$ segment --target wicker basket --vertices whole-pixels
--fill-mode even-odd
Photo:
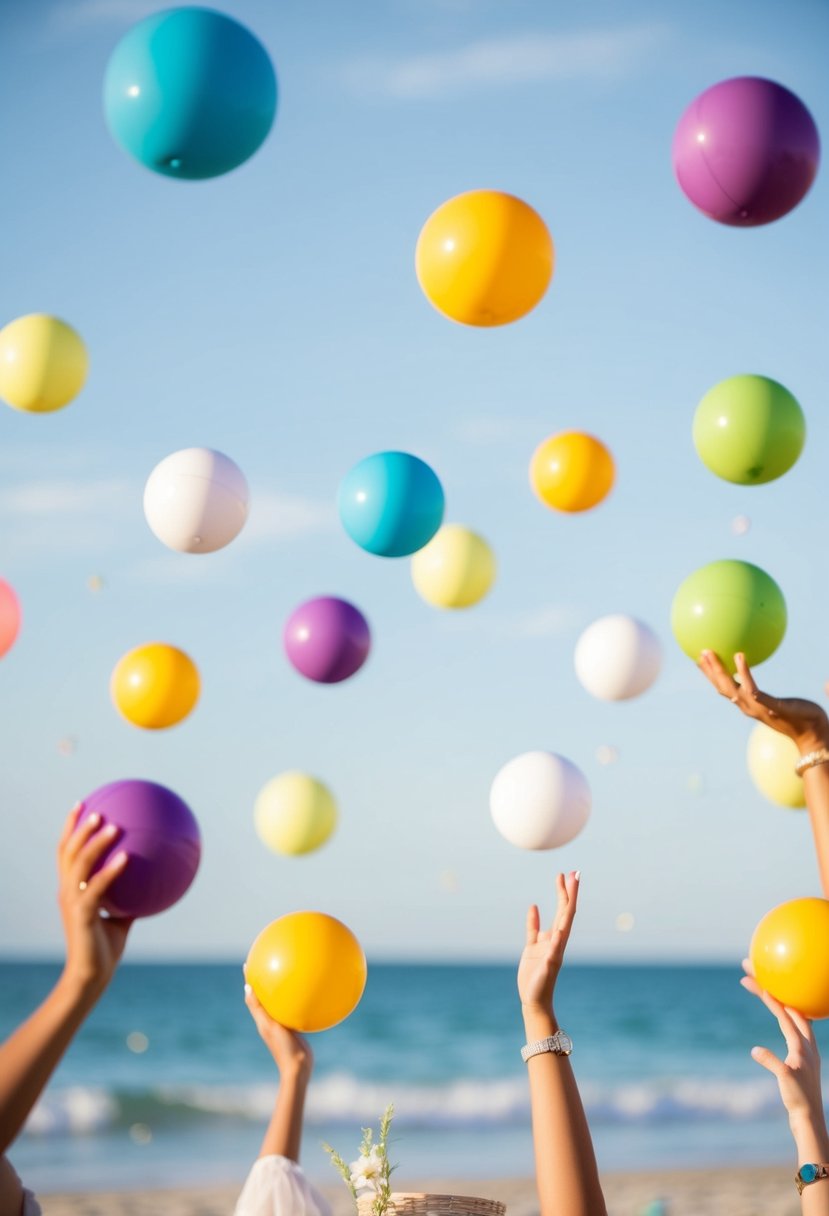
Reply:
[[[506,1208],[503,1203],[484,1198],[444,1194],[406,1193],[393,1192],[388,1211],[393,1216],[505,1216]],[[372,1205],[375,1197],[372,1193],[365,1193],[359,1197],[357,1204],[359,1216],[371,1216]]]

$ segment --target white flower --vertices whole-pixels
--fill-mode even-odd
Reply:
[[[379,1146],[373,1146],[369,1154],[360,1156],[356,1162],[350,1163],[351,1183],[358,1190],[364,1190],[377,1191],[379,1182],[381,1181],[385,1164],[385,1157]]]

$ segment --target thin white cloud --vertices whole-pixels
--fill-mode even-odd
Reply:
[[[475,446],[485,446],[502,444],[508,441],[536,436],[536,443],[540,434],[544,433],[544,423],[507,416],[472,415],[457,421],[452,427],[452,435],[460,442]]]
[[[580,614],[575,606],[564,604],[552,604],[511,613],[460,613],[440,617],[442,628],[451,631],[463,631],[474,630],[492,639],[533,640],[565,635],[570,632],[579,624]]]
[[[0,490],[0,515],[35,518],[54,515],[71,515],[86,514],[101,511],[123,511],[132,501],[132,490],[129,483],[121,480],[85,481],[74,481],[62,479],[28,482]]]
[[[281,492],[265,490],[252,492],[250,514],[240,539],[249,545],[271,540],[281,540],[313,534],[320,534],[334,531],[336,527],[336,511],[334,502]]]
[[[49,24],[53,31],[69,31],[96,25],[108,25],[129,26],[154,12],[168,9],[170,5],[159,0],[62,0],[53,6],[49,14]]]
[[[108,479],[96,481],[56,478],[24,482],[0,489],[0,542],[4,551],[10,554],[31,556],[49,554],[60,558],[108,552],[121,542],[130,517],[135,515],[135,489],[127,481]]]
[[[542,81],[566,81],[583,78],[608,79],[624,78],[662,47],[671,34],[664,24],[648,23],[629,27],[575,31],[567,33],[528,32],[500,39],[479,40],[454,50],[412,56],[392,62],[378,59],[365,59],[349,64],[345,75],[346,83],[355,91],[382,95],[404,100],[434,99],[494,86],[505,86]]]

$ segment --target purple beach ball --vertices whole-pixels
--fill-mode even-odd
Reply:
[[[201,854],[201,838],[197,821],[186,803],[175,793],[162,785],[142,780],[121,780],[98,788],[85,799],[79,823],[95,812],[99,814],[103,824],[114,824],[121,829],[113,844],[94,869],[100,870],[116,852],[126,851],[129,857],[125,870],[114,879],[101,904],[111,915],[119,917],[146,917],[162,912],[178,901],[191,885],[199,865]]]
[[[361,668],[368,656],[371,643],[370,629],[365,617],[354,605],[343,599],[325,596],[308,600],[297,607],[289,617],[284,630],[284,647],[289,661],[300,674],[315,682],[329,684],[341,682],[352,676]]]
[[[770,223],[786,215],[802,201],[817,174],[820,156],[820,143],[817,128],[808,109],[795,94],[774,81],[758,77],[737,77],[720,82],[700,93],[684,112],[675,131],[672,148],[674,173],[684,194],[697,208],[716,221],[730,226],[751,227]]]

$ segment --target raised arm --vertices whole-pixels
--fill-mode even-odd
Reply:
[[[529,1056],[527,1063],[530,1087],[533,1137],[541,1216],[605,1216],[606,1211],[589,1128],[568,1054],[558,1054],[549,1047],[563,1046],[559,1040]],[[554,990],[576,909],[580,875],[575,872],[557,876],[557,910],[551,929],[541,931],[539,909],[534,904],[528,911],[526,944],[518,967],[518,984],[528,1048],[537,1049],[560,1030],[553,1007]]]
[[[250,986],[245,984],[245,1001],[260,1034],[275,1062],[279,1073],[280,1081],[273,1113],[259,1152],[259,1157],[278,1155],[298,1163],[300,1151],[306,1090],[313,1070],[313,1054],[307,1040],[297,1032],[288,1029],[272,1019],[263,1008]]]
[[[715,688],[744,714],[791,738],[797,746],[802,759],[807,765],[802,772],[806,802],[815,844],[820,878],[824,896],[829,899],[829,720],[825,711],[814,702],[797,698],[777,698],[760,691],[742,653],[735,656],[738,679],[733,678],[712,651],[703,651],[699,667]]]
[[[821,1091],[820,1060],[811,1022],[798,1012],[781,1004],[768,993],[761,990],[752,975],[749,960],[742,963],[748,974],[740,981],[746,989],[761,999],[777,1020],[786,1044],[787,1054],[783,1061],[767,1048],[757,1046],[752,1049],[752,1057],[776,1077],[797,1151],[798,1178],[803,1216],[829,1216],[829,1142]]]
[[[123,951],[131,921],[101,918],[100,902],[109,885],[127,864],[126,854],[118,853],[108,865],[93,876],[94,866],[111,845],[118,829],[100,827],[100,817],[92,815],[76,828],[82,806],[78,804],[69,815],[58,847],[59,901],[66,942],[66,961],[57,984],[33,1014],[0,1047],[0,1155],[13,1142],[76,1032],[109,983]]]

